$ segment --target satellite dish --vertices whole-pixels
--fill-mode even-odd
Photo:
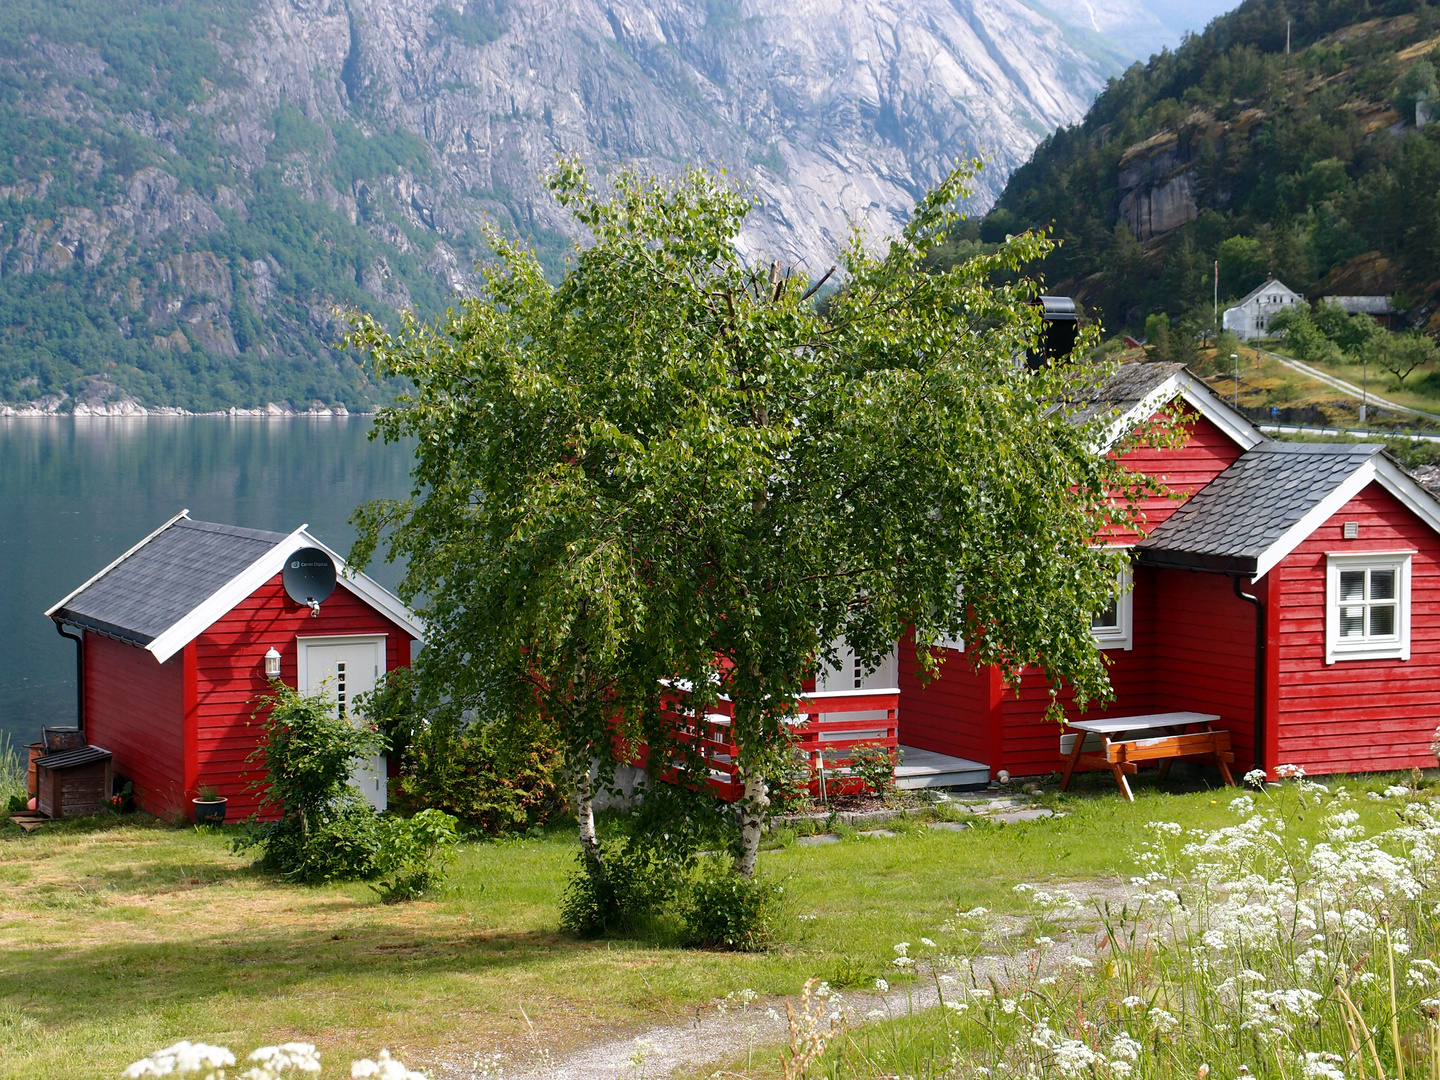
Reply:
[[[328,598],[334,590],[337,577],[336,567],[330,555],[322,549],[310,547],[298,550],[289,556],[282,571],[282,581],[287,594],[297,604],[311,607],[313,613],[318,614],[318,604]]]

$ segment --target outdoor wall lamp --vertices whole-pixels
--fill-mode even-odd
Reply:
[[[281,654],[272,646],[264,656],[264,670],[266,678],[273,681],[280,677],[281,661]]]

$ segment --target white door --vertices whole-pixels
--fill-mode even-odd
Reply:
[[[868,668],[858,659],[847,643],[842,640],[836,643],[840,664],[838,668],[824,667],[817,673],[816,686],[817,692],[872,690],[891,689],[898,686],[898,655],[896,650],[892,650],[875,669]]]
[[[831,693],[839,691],[858,692],[894,689],[898,687],[898,650],[892,650],[875,669],[870,669],[857,658],[846,642],[842,640],[836,643],[840,667],[824,667],[816,674],[816,693]],[[864,710],[821,714],[820,724],[845,720],[863,720],[886,719],[886,711]],[[877,738],[884,735],[883,728],[873,732],[855,732],[835,736],[835,738]],[[826,733],[821,731],[820,740],[826,740]]]
[[[374,688],[383,669],[385,653],[385,638],[381,636],[349,639],[299,639],[301,692],[308,695],[321,694],[331,700],[339,716],[351,717],[355,697]],[[352,775],[352,782],[378,812],[387,808],[386,762],[382,753],[358,762]]]

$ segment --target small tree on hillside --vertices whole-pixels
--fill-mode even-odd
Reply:
[[[1419,333],[1382,334],[1372,339],[1365,347],[1364,354],[1367,359],[1395,376],[1398,385],[1403,388],[1406,379],[1417,370],[1434,365],[1440,354],[1434,339]]]
[[[363,318],[353,338],[381,371],[415,386],[377,420],[385,438],[416,437],[415,497],[364,511],[357,562],[391,529],[391,552],[409,560],[403,595],[424,595],[430,635],[421,673],[501,719],[549,710],[584,767],[573,774],[583,788],[610,754],[612,736],[665,740],[664,696],[679,683],[697,719],[728,695],[744,790],[738,872],[751,874],[768,801],[767,783],[789,746],[787,723],[807,679],[844,638],[865,662],[876,663],[913,627],[923,664],[939,636],[965,636],[969,663],[1040,667],[1083,700],[1108,694],[1104,663],[1090,633],[1090,615],[1110,601],[1124,554],[1093,542],[1108,526],[1128,520],[1133,479],[1098,449],[1107,416],[1081,423],[1065,402],[1082,394],[1089,372],[1027,371],[1017,362],[1039,333],[1033,283],[991,284],[1050,247],[1031,234],[940,273],[924,273],[926,252],[951,226],[968,174],[957,170],[917,207],[903,234],[876,256],[854,243],[841,257],[843,288],[817,307],[814,286],[773,263],[748,264],[734,248],[749,203],[700,171],[667,181],[621,172],[606,199],[567,161],[550,186],[590,234],[559,285],[547,283],[534,256],[495,234],[483,292],[435,328],[408,322],[396,335]]]

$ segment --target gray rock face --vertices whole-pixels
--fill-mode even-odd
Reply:
[[[160,83],[121,82],[104,52],[74,43],[28,40],[0,58],[0,76],[25,89],[20,110],[58,136],[64,152],[18,161],[0,189],[0,289],[19,297],[52,287],[36,276],[73,283],[95,332],[63,352],[74,369],[26,360],[59,339],[37,325],[30,347],[0,348],[0,399],[31,400],[55,391],[77,397],[75,380],[109,368],[106,340],[129,359],[115,369],[116,384],[155,405],[183,404],[183,395],[159,401],[161,381],[138,372],[163,369],[172,387],[205,366],[196,351],[243,375],[211,405],[255,394],[281,358],[294,362],[287,392],[367,404],[382,395],[330,347],[345,327],[336,309],[370,302],[383,317],[412,305],[430,314],[473,284],[486,222],[532,241],[552,272],[578,231],[544,185],[558,155],[578,155],[599,183],[624,163],[665,175],[695,163],[723,169],[757,201],[740,241],[742,252],[821,275],[856,231],[873,247],[899,231],[915,202],[957,162],[984,157],[969,210],[986,210],[1010,173],[1056,126],[1077,121],[1120,58],[1018,0],[260,0],[244,28],[216,25],[206,44],[220,65],[195,99],[179,106]],[[1094,0],[1113,22],[1138,0]],[[203,18],[211,0],[177,0],[177,7]]]
[[[1010,172],[1048,131],[1079,118],[1112,66],[1078,50],[1057,25],[1015,0],[709,0],[514,0],[507,4],[422,0],[271,0],[257,15],[254,39],[236,59],[249,84],[221,107],[249,116],[265,116],[283,100],[295,101],[312,119],[333,120],[358,111],[421,135],[443,161],[442,180],[428,186],[399,181],[390,193],[412,223],[452,235],[487,211],[521,230],[573,231],[540,183],[556,154],[571,153],[602,169],[627,161],[664,172],[693,161],[725,166],[762,204],[743,240],[746,250],[813,265],[823,264],[856,225],[873,238],[894,233],[917,198],[960,159],[982,154],[990,164],[977,183],[976,209],[988,206]],[[249,160],[263,161],[265,135],[236,122],[230,135]]]

